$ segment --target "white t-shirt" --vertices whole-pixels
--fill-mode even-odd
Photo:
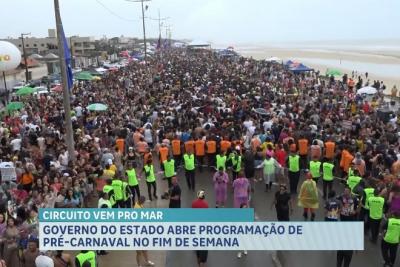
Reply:
[[[266,121],[263,123],[263,127],[265,131],[267,131],[271,129],[273,122],[274,121]]]
[[[43,255],[39,255],[35,260],[36,267],[54,267],[54,261],[50,257]]]
[[[243,124],[248,130],[249,128],[249,127],[253,126],[253,122],[250,120],[248,121],[244,121]]]
[[[12,145],[12,150],[15,151],[19,151],[21,150],[21,146],[22,140],[18,138],[14,139],[9,143]]]

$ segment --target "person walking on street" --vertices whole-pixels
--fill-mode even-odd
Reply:
[[[290,193],[293,195],[297,194],[297,189],[300,177],[300,156],[293,151],[291,151],[290,156],[289,154],[287,165],[289,170],[288,172],[290,187]]]
[[[191,207],[194,208],[209,208],[209,206],[206,200],[205,199],[205,191],[203,190],[199,190],[197,193],[197,199],[193,201]],[[196,252],[198,267],[205,267],[208,257],[208,251],[206,250],[198,250]]]
[[[152,201],[153,199],[153,195],[155,199],[158,199],[157,194],[156,178],[154,170],[154,166],[152,163],[152,159],[148,159],[146,164],[143,169],[146,178],[146,182],[148,191],[149,201]],[[153,188],[153,193],[151,193],[151,188]]]
[[[246,204],[248,206],[251,188],[250,189],[250,184],[247,178],[243,176],[245,175],[241,171],[238,178],[234,181],[233,180],[234,198],[234,207],[239,209],[242,204]]]
[[[138,199],[140,196],[140,191],[138,178],[134,167],[132,163],[130,161],[128,164],[128,167],[125,173],[128,178],[128,185],[130,189],[132,196],[132,202],[131,206],[134,206],[136,195]]]
[[[221,168],[214,174],[213,179],[214,187],[216,202],[216,208],[220,207],[224,208],[226,200],[227,196],[227,184],[229,183],[229,179],[228,175],[223,169],[223,167],[219,167]]]
[[[395,263],[397,252],[398,245],[400,240],[400,214],[396,212],[392,216],[385,224],[383,227],[383,237],[381,243],[381,250],[383,258],[385,262],[383,267],[393,267]]]
[[[329,195],[329,191],[330,193],[332,191],[333,183],[333,177],[334,179],[333,173],[334,167],[335,167],[332,161],[333,160],[329,160],[327,158],[323,164],[322,163],[323,179],[323,198],[326,200]]]
[[[280,190],[275,193],[275,198],[271,206],[271,210],[273,205],[274,207],[275,205],[277,216],[277,220],[280,221],[289,221],[290,214],[294,213],[293,212],[293,205],[290,194],[287,190],[287,186],[284,184],[280,184],[279,189]]]
[[[171,186],[169,189],[169,208],[181,208],[181,189],[178,183],[178,180],[176,176],[173,176],[171,180]]]
[[[149,260],[148,251],[146,250],[137,250],[136,253],[136,259],[137,265],[138,267],[147,266],[154,266],[155,264],[151,261]],[[134,208],[137,209],[139,209],[144,208],[144,204],[146,200],[147,199],[143,196],[140,196],[137,203],[136,202]],[[142,259],[144,259],[144,265],[142,265]]]
[[[188,152],[184,154],[184,160],[185,174],[188,187],[189,190],[194,191],[195,191],[195,158],[192,151],[189,150]]]
[[[349,267],[352,259],[353,254],[353,250],[338,250],[337,253],[337,267]]]
[[[315,210],[319,208],[318,190],[315,182],[312,178],[311,174],[306,169],[306,178],[307,178],[303,183],[301,187],[298,199],[298,205],[303,208],[304,208],[303,216],[306,221],[308,218],[308,213],[312,214],[311,215],[311,221],[314,221],[315,217]]]
[[[276,182],[276,176],[281,167],[281,166],[277,161],[277,160],[273,158],[271,153],[267,152],[266,155],[266,159],[256,168],[262,168],[263,166],[263,174],[265,185],[265,192],[268,192],[268,190],[271,190],[273,181],[274,182]]]
[[[385,199],[381,196],[378,194],[380,193],[378,189],[375,189],[374,194],[374,196],[373,196],[368,199],[369,211],[369,223],[371,231],[371,239],[370,239],[372,243],[376,243],[378,237],[380,224],[383,216],[383,212],[385,201]]]

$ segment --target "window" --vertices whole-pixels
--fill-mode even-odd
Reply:
[[[27,47],[29,47],[29,44],[24,45]]]
[[[37,44],[32,45],[35,47],[37,47]]]
[[[44,47],[45,46],[42,42],[41,46]]]
[[[22,45],[20,44],[17,46],[22,47]]]

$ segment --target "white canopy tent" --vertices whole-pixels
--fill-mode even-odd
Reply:
[[[373,87],[369,86],[365,87],[364,87],[358,90],[357,93],[359,95],[365,94],[369,95],[373,95],[377,93],[377,89]]]

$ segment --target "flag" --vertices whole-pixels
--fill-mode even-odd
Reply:
[[[72,59],[71,56],[67,41],[65,35],[63,28],[61,29],[62,35],[63,36],[61,36],[64,48],[64,54],[66,67],[67,77],[67,81],[69,91],[72,88],[73,84],[73,76],[71,64]]]

